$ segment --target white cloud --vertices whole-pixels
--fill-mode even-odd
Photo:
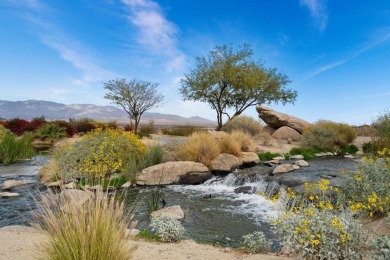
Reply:
[[[177,46],[177,38],[178,30],[177,26],[166,18],[160,7],[156,2],[149,0],[121,0],[124,4],[130,7],[129,21],[137,28],[138,32],[137,42],[143,46],[147,47],[148,51],[151,51],[155,54],[159,54],[165,56],[168,60],[165,65],[168,72],[180,71],[186,66],[186,57],[182,51]]]
[[[352,97],[348,97],[345,99],[349,100],[362,99],[367,99],[383,97],[390,96],[390,92],[383,92],[385,93],[380,93],[364,95],[356,96]]]
[[[322,31],[326,29],[327,24],[328,20],[328,16],[326,12],[326,6],[324,2],[324,0],[300,0],[300,4],[308,8],[310,12],[311,16],[314,20],[316,25],[320,31]]]

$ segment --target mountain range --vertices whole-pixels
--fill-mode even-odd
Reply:
[[[67,120],[71,118],[77,119],[82,118],[89,118],[102,121],[110,121],[115,120],[119,123],[128,123],[129,117],[127,113],[122,109],[112,106],[101,106],[90,104],[73,104],[67,105],[49,101],[38,100],[16,101],[10,101],[0,100],[0,117],[6,119],[19,118],[29,120],[36,117],[44,116],[46,120],[59,120],[57,119]],[[145,112],[141,119],[141,123],[146,123],[153,119],[156,125],[183,125],[187,124],[201,126],[215,126],[217,123],[211,120],[196,116],[188,118],[176,115],[159,113]]]

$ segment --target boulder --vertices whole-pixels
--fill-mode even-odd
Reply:
[[[140,230],[134,228],[132,229],[126,229],[125,231],[124,238],[134,237],[138,235],[139,235],[140,231]]]
[[[267,125],[262,128],[262,132],[265,132],[271,135],[277,130]]]
[[[156,165],[144,169],[136,178],[136,183],[139,185],[154,185],[177,184],[199,184],[211,178],[211,174],[208,169],[204,164],[188,161],[174,161]]]
[[[0,192],[0,198],[2,197],[6,198],[15,197],[17,197],[21,195],[18,193],[4,192]]]
[[[69,189],[76,189],[77,186],[75,182],[71,182],[66,184],[65,183],[64,188]]]
[[[252,167],[261,163],[261,162],[257,154],[253,152],[242,152],[242,153],[238,158],[242,160],[244,168],[245,167]]]
[[[277,112],[269,108],[261,106],[257,106],[256,109],[259,114],[259,117],[269,126],[276,129],[281,128],[279,127],[287,126],[297,131],[301,134],[302,134],[304,128],[305,128],[311,125],[310,123],[306,121],[293,116]]]
[[[357,158],[353,155],[345,155],[344,158],[350,159],[354,159]]]
[[[19,180],[7,180],[2,184],[1,188],[2,190],[6,190],[11,188],[14,187],[22,185],[25,185],[35,183],[35,181]]]
[[[60,179],[59,181],[53,182],[47,184],[47,187],[59,187],[63,185],[63,183]]]
[[[272,173],[274,174],[278,174],[290,172],[295,170],[296,168],[295,169],[294,165],[290,164],[282,164],[275,167],[275,168]]]
[[[274,157],[273,160],[278,160],[276,161],[285,160],[285,157],[283,156],[276,156],[278,157]]]
[[[283,126],[279,128],[272,134],[272,138],[273,137],[277,139],[284,140],[300,141],[302,140],[302,136],[299,132],[292,128],[287,126]]]
[[[243,161],[235,156],[230,154],[222,153],[217,156],[211,161],[210,165],[210,169],[213,173],[218,174],[227,174],[231,172],[235,169],[240,167],[243,163]]]
[[[294,155],[290,157],[290,159],[294,159],[303,160],[304,158],[304,156],[302,155]]]
[[[299,161],[295,161],[294,164],[295,165],[299,166],[300,167],[308,167],[309,165],[309,163],[304,160],[297,160]]]
[[[151,213],[151,217],[158,217],[166,215],[172,216],[176,218],[178,220],[184,219],[185,215],[183,210],[182,209],[179,205],[175,205],[170,207],[169,207],[158,210]]]
[[[356,152],[355,155],[360,156],[364,155],[364,152],[359,150],[359,151]]]
[[[122,185],[121,188],[128,188],[132,186],[132,185],[131,181],[128,181]]]

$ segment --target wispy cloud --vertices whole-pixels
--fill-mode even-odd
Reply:
[[[383,97],[390,96],[390,92],[383,92],[385,93],[380,93],[364,95],[356,96],[352,97],[348,97],[345,99],[349,100],[362,99],[367,99]]]
[[[367,43],[362,47],[356,51],[349,55],[336,61],[321,66],[310,73],[305,77],[304,77],[302,81],[305,81],[310,79],[324,72],[328,71],[346,63],[354,59],[362,54],[383,44],[390,42],[390,27],[387,27],[377,31],[371,41]]]
[[[179,30],[176,25],[168,20],[163,13],[160,6],[155,2],[151,0],[121,0],[124,4],[130,7],[130,11],[128,19],[138,30],[138,35],[137,39],[138,43],[148,48],[148,50],[156,54],[164,54],[168,59],[166,66],[168,71],[173,71],[178,69],[182,69],[186,62],[186,57],[182,51],[181,52],[177,46],[177,35]]]
[[[328,16],[326,12],[326,5],[323,0],[300,0],[300,4],[308,8],[310,12],[311,16],[314,20],[315,24],[320,31],[322,31],[326,29],[327,24],[328,20]]]

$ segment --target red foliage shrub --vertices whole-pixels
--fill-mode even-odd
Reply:
[[[72,124],[66,121],[62,120],[57,120],[52,122],[55,123],[61,127],[65,128],[66,134],[67,132],[68,137],[71,137],[77,133],[77,128]]]
[[[30,123],[26,120],[17,118],[15,118],[5,122],[4,126],[8,129],[15,134],[20,136],[21,135],[25,132],[27,127],[29,124]]]

